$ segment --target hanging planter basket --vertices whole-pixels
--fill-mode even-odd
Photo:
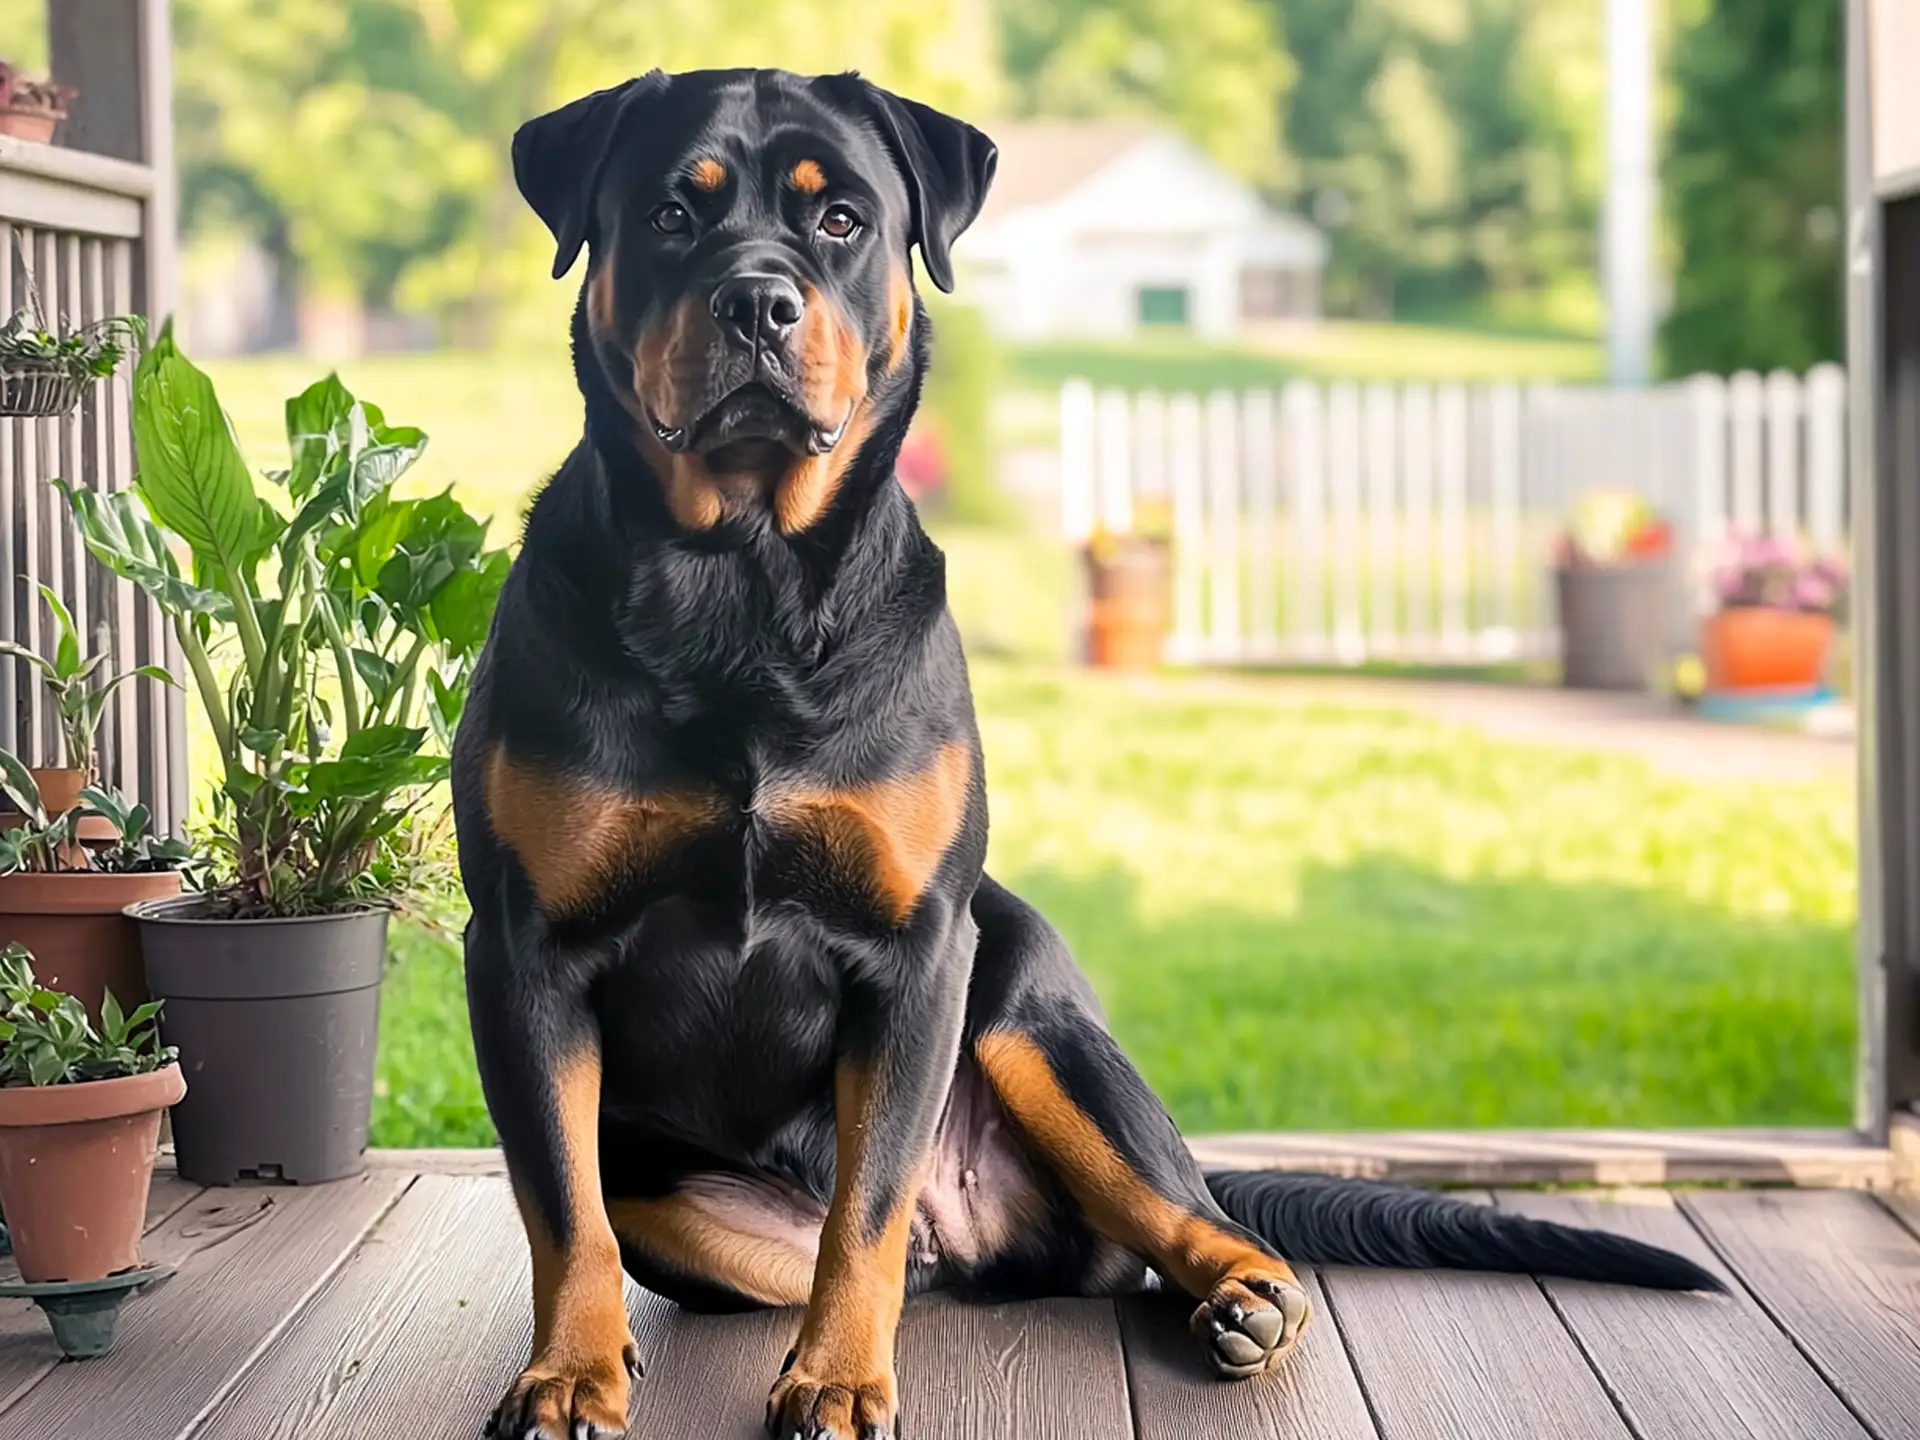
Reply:
[[[71,413],[92,381],[93,376],[77,376],[66,370],[43,366],[30,366],[20,362],[0,362],[0,416],[17,418],[34,417],[60,417]]]

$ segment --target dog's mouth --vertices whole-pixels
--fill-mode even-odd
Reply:
[[[750,381],[725,394],[685,427],[670,427],[656,417],[650,417],[657,438],[669,451],[698,453],[717,472],[756,468],[768,456],[784,451],[793,456],[824,454],[834,449],[846,432],[852,409],[830,424],[822,424],[764,382]]]

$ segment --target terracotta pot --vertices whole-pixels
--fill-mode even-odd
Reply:
[[[1734,606],[1709,617],[1702,623],[1701,650],[1709,690],[1721,692],[1768,690],[1812,690],[1822,682],[1835,631],[1834,619],[1830,615],[1762,606]]]
[[[1084,553],[1090,600],[1088,644],[1088,663],[1099,668],[1142,669],[1158,666],[1171,616],[1171,554],[1167,543],[1138,536],[1090,544]]]
[[[85,771],[65,767],[35,768],[29,770],[39,788],[44,808],[52,815],[62,814],[78,805],[81,791],[89,782]],[[80,821],[78,833],[83,849],[96,851],[109,847],[118,837],[112,823],[103,816],[87,816]],[[7,818],[6,823],[17,823],[18,811],[8,802],[0,814]],[[77,853],[71,859],[77,868],[85,863],[85,856]]]
[[[185,1095],[185,1081],[177,1064],[148,1074],[93,1082],[36,1087],[0,1087],[0,1195],[21,1275],[29,1283],[96,1280],[136,1266],[162,1112]]]
[[[50,142],[58,123],[65,115],[39,110],[2,109],[0,113],[0,134],[38,143]]]
[[[128,1011],[148,997],[138,924],[122,913],[125,906],[139,901],[175,897],[180,891],[178,873],[119,874],[71,873],[0,875],[0,943],[17,940],[33,952],[36,973],[43,985],[78,997],[97,1022],[102,993],[108,988]]]

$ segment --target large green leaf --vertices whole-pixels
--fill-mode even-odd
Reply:
[[[423,729],[390,724],[368,727],[346,740],[339,759],[316,763],[307,769],[305,784],[310,794],[329,799],[376,799],[404,787],[434,783],[446,776],[448,765],[444,759],[417,754],[427,732]]]
[[[80,668],[80,654],[79,641],[72,614],[56,591],[42,583],[39,587],[44,601],[54,616],[58,633],[54,672],[59,678],[73,678]]]
[[[372,524],[363,532],[357,568],[364,584],[373,575],[372,587],[395,611],[417,615],[431,603],[439,590],[458,574],[466,573],[484,545],[486,524],[472,516],[449,492],[422,500],[395,502],[379,517],[383,522],[376,536]]]
[[[498,600],[511,566],[511,556],[504,550],[485,552],[474,567],[456,572],[433,594],[430,610],[433,626],[443,644],[455,655],[466,656],[477,652],[486,639]]]
[[[337,433],[355,402],[336,374],[332,373],[286,403],[285,412],[292,467],[286,473],[286,482],[293,501],[303,503],[325,471],[341,442]]]
[[[232,602],[226,595],[212,588],[193,584],[182,577],[176,559],[137,496],[125,491],[103,495],[56,479],[52,483],[65,495],[86,548],[113,573],[129,580],[155,598],[170,615],[202,615],[227,623],[233,616]]]
[[[10,751],[0,748],[0,786],[20,812],[39,823],[45,823],[46,814],[37,783],[25,763]]]
[[[230,574],[242,574],[259,552],[260,530],[254,487],[209,378],[177,351],[168,326],[140,362],[134,381],[133,428],[139,469],[138,488],[158,523],[183,538],[198,558]]]

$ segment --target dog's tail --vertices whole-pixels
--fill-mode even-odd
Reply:
[[[1621,1283],[1659,1289],[1721,1292],[1725,1287],[1715,1275],[1681,1255],[1611,1233],[1536,1220],[1429,1191],[1369,1181],[1274,1171],[1211,1172],[1206,1178],[1213,1197],[1231,1219],[1255,1232],[1291,1263],[1416,1268],[1468,1269]]]

